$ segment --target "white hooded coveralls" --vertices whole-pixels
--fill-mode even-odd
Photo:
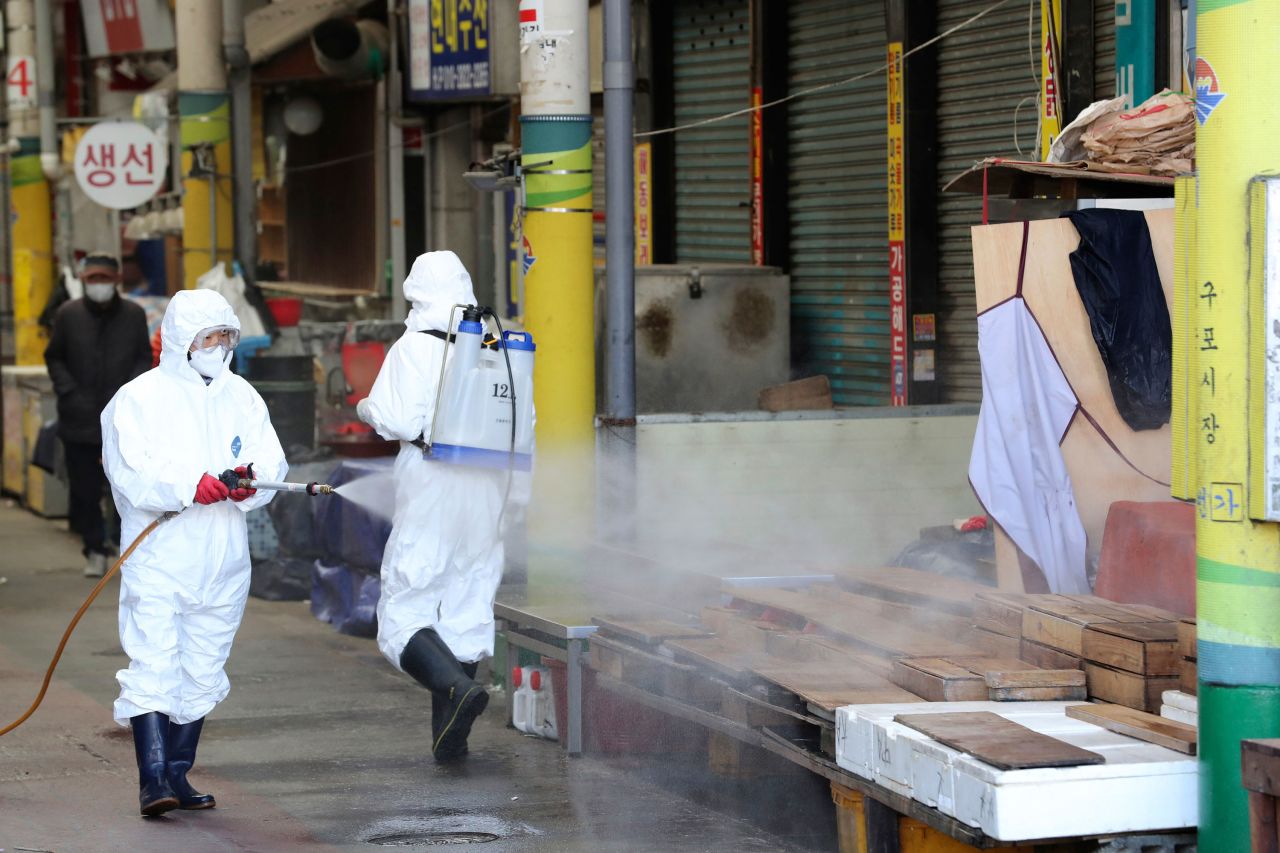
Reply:
[[[408,443],[423,436],[431,425],[442,359],[448,359],[449,347],[442,339],[422,333],[427,330],[447,331],[454,304],[477,304],[469,275],[454,252],[438,251],[418,256],[404,285],[405,295],[414,305],[406,321],[407,332],[391,347],[369,396],[359,405],[361,416],[384,438],[402,442],[394,467],[396,509],[381,568],[381,592],[377,610],[379,649],[397,669],[405,646],[418,630],[433,627],[460,662],[473,662],[492,655],[494,644],[493,601],[503,572],[504,554],[499,525],[509,472],[468,467],[426,460],[421,449]]]
[[[131,716],[160,711],[181,725],[203,718],[230,692],[224,668],[246,601],[251,578],[245,513],[269,503],[275,493],[263,490],[239,503],[227,499],[210,505],[194,504],[196,486],[206,472],[215,477],[227,469],[251,463],[261,479],[282,480],[288,469],[262,397],[242,378],[226,369],[209,383],[187,362],[188,349],[198,333],[213,326],[240,326],[225,298],[210,290],[190,290],[174,294],[163,319],[161,364],[122,387],[102,413],[103,463],[121,519],[121,542],[129,543],[163,512],[182,510],[181,514],[159,525],[121,568],[119,638],[132,663],[116,675],[122,691],[113,708],[116,722],[126,726]]]

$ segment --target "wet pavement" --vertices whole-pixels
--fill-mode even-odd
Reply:
[[[128,664],[116,637],[116,584],[112,581],[74,634],[44,705],[27,724],[0,740],[0,851],[248,851],[421,849],[474,843],[492,851],[757,851],[821,849],[831,843],[831,827],[804,815],[822,786],[793,775],[777,784],[730,782],[707,774],[705,754],[569,758],[553,743],[523,736],[505,725],[505,698],[499,691],[472,733],[470,757],[456,766],[436,766],[429,757],[429,696],[382,660],[372,640],[343,636],[310,616],[306,603],[251,600],[228,667],[233,693],[208,719],[192,782],[217,796],[218,809],[142,820],[137,813],[137,778],[130,734],[111,720],[116,670]],[[95,581],[82,578],[79,548],[62,523],[45,521],[3,500],[0,509],[0,727],[27,709],[62,630]],[[792,809],[791,796],[802,798],[807,808]]]

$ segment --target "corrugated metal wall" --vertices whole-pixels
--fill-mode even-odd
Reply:
[[[1094,93],[1095,101],[1116,97],[1116,71],[1115,67],[1116,49],[1115,0],[1094,0],[1094,55],[1095,59],[1094,78],[1095,82]]]
[[[886,96],[884,73],[872,73],[867,79],[795,100],[788,107],[790,266],[792,289],[792,337],[804,369],[829,376],[837,405],[886,405],[889,400],[889,302],[887,245]],[[885,62],[887,42],[883,0],[797,0],[789,8],[788,88],[793,93],[874,70]]]
[[[749,197],[749,117],[740,117],[675,134],[676,207],[674,228],[676,261],[682,263],[749,263],[751,254]],[[749,105],[749,13],[747,0],[676,0],[673,25],[675,117],[677,126],[744,108]]]
[[[939,340],[938,373],[944,402],[975,402],[981,399],[981,378],[977,347],[977,331],[970,227],[981,222],[981,198],[977,195],[942,193],[940,188],[986,156],[1002,156],[1037,160],[1035,148],[1039,65],[1039,4],[1022,2],[997,9],[970,26],[944,39],[939,46],[938,128],[939,230]],[[938,32],[944,32],[985,8],[986,0],[938,0]]]

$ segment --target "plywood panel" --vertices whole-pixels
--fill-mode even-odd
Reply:
[[[969,754],[1002,770],[1048,767],[1065,767],[1106,763],[1104,756],[1040,733],[991,712],[945,712],[922,714],[898,714],[893,721],[923,733],[945,745]]]
[[[1123,706],[1107,704],[1091,704],[1067,707],[1066,712],[1067,716],[1097,725],[1103,728],[1190,755],[1195,755],[1197,750],[1197,730],[1193,727],[1152,714]]]
[[[1078,247],[1079,236],[1068,220],[1044,220],[1031,223],[1022,295],[1039,324],[1083,407],[1098,425],[1095,429],[1085,417],[1076,418],[1061,448],[1091,549],[1099,549],[1108,508],[1115,500],[1167,500],[1170,475],[1171,432],[1168,425],[1158,430],[1136,432],[1128,428],[1115,407],[1105,369],[1090,330],[1087,314],[1079,297],[1070,268],[1069,254]],[[973,244],[978,312],[986,310],[1015,295],[1023,226],[1021,222],[973,228]],[[1167,301],[1171,301],[1173,254],[1173,210],[1146,212],[1153,250]],[[997,530],[997,573],[1001,590],[1022,589],[1014,545]]]

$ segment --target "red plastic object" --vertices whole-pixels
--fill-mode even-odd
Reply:
[[[342,352],[343,373],[349,392],[346,400],[347,404],[353,406],[369,395],[386,355],[387,347],[385,343],[378,341],[343,343]]]
[[[290,327],[298,325],[301,318],[303,306],[303,300],[299,298],[287,297],[272,297],[265,300],[269,310],[278,325],[282,327]]]
[[[1194,505],[1177,502],[1138,502],[1120,501],[1111,504],[1104,532],[1094,594],[1116,602],[1153,605],[1188,616],[1195,615],[1196,562]]]
[[[522,686],[523,673],[522,668],[517,666],[512,669],[512,682],[513,688],[518,689]]]
[[[541,672],[535,671],[531,674],[530,681],[531,689],[536,692],[541,689]]]
[[[960,531],[964,533],[980,531],[987,529],[987,518],[984,516],[974,516],[969,519],[961,526]]]

